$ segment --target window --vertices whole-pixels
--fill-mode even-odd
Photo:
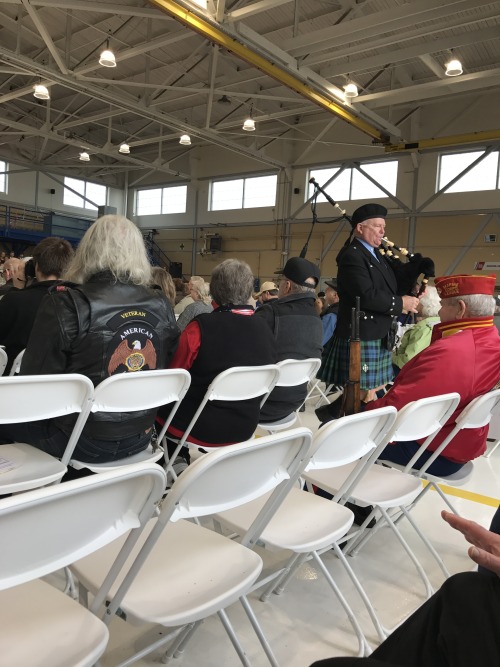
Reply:
[[[89,210],[97,210],[99,206],[105,205],[107,197],[107,190],[106,186],[68,177],[64,177],[64,184],[63,204],[69,206],[88,209]]]
[[[211,184],[211,190],[209,210],[213,211],[218,210],[222,210],[263,207],[271,207],[275,205],[276,200],[277,174],[265,176],[226,180],[224,181],[213,181]]]
[[[347,168],[342,171],[338,166],[334,168],[318,169],[309,170],[309,179],[314,178],[319,185],[336,201],[367,199],[386,197],[386,193],[366,177],[362,172],[355,168]],[[386,161],[359,165],[361,169],[379,183],[391,194],[396,195],[398,161]],[[308,199],[312,196],[314,188],[310,183],[308,191]],[[323,202],[327,201],[323,195],[319,193],[318,202]],[[327,187],[323,185],[340,172]]]
[[[7,192],[7,163],[3,161],[0,161],[0,192],[4,192],[3,193]]]
[[[446,191],[447,193],[473,191],[486,190],[493,190],[500,187],[499,176],[499,154],[497,150],[488,155],[450,187]],[[437,190],[440,190],[456,177],[482,155],[485,151],[474,151],[443,155],[440,157],[438,173],[438,179]]]
[[[141,216],[165,214],[185,213],[187,200],[187,185],[138,190],[136,202],[136,215]]]

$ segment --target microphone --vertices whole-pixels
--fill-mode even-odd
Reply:
[[[340,208],[339,204],[333,200],[333,199],[316,181],[314,177],[309,178],[309,183],[313,184],[317,191],[321,192],[327,200],[332,206],[337,207],[341,211],[342,215],[346,215],[346,211]]]

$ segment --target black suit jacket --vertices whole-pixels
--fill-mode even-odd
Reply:
[[[337,275],[338,291],[340,299],[336,335],[342,338],[350,338],[351,332],[351,312],[356,303],[356,296],[360,296],[360,307],[364,314],[360,320],[360,340],[377,340],[383,338],[389,331],[393,317],[400,315],[402,311],[402,299],[398,292],[398,280],[393,269],[386,259],[375,250],[379,262],[373,256],[356,238],[342,254],[340,258]]]

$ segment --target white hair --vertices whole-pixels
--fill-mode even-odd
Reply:
[[[76,252],[65,273],[64,279],[78,283],[85,283],[92,275],[102,272],[110,272],[116,282],[131,283],[138,285],[148,286],[151,282],[151,268],[141,233],[134,223],[123,216],[117,215],[106,215],[97,219],[87,231],[81,240]]]
[[[453,305],[458,304],[459,301],[463,301],[466,307],[466,317],[485,317],[494,315],[495,309],[495,300],[492,296],[484,294],[474,294],[470,295],[448,297],[447,302]]]
[[[420,313],[423,318],[433,317],[437,317],[440,307],[440,299],[437,290],[434,286],[427,286],[426,290],[420,299],[420,304],[421,308]]]

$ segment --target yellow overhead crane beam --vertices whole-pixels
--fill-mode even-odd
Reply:
[[[355,115],[348,109],[330,99],[326,96],[314,90],[287,71],[281,68],[232,37],[226,34],[214,24],[191,11],[186,9],[173,0],[149,0],[150,3],[165,11],[187,27],[197,32],[210,41],[219,45],[302,96],[328,111],[334,114],[379,142],[385,144],[389,139],[387,135],[379,129]]]
[[[500,140],[500,130],[492,130],[490,131],[483,131],[437,138],[394,144],[389,144],[385,146],[385,152],[421,151],[426,149],[439,148],[450,146],[457,146],[475,143],[484,144],[491,141]]]

